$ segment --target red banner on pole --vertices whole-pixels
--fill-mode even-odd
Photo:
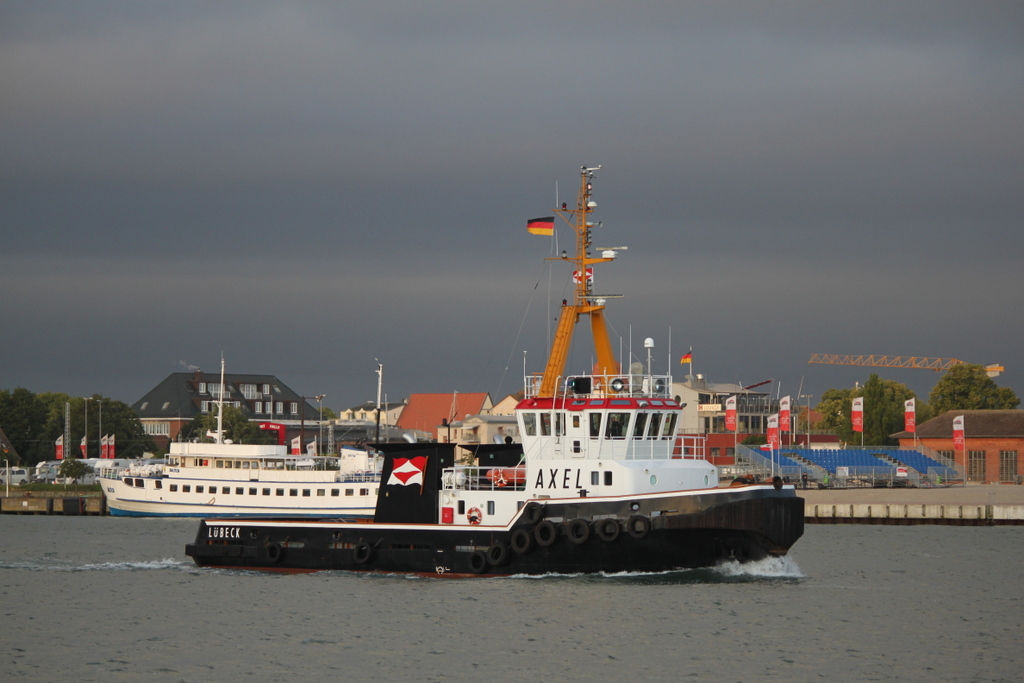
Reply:
[[[55,456],[57,460],[62,460],[64,456],[64,443],[63,434],[55,441]]]
[[[863,397],[853,398],[851,418],[853,431],[863,433],[864,429],[863,414]]]
[[[905,401],[905,431],[913,433],[916,433],[916,404],[914,398]]]
[[[87,443],[86,436],[83,436],[81,440],[80,447],[81,454],[82,459],[87,457]]]
[[[965,451],[965,433],[964,416],[961,415],[954,418],[953,423],[953,440],[954,450],[961,451]]]
[[[108,440],[108,458],[112,459],[116,458],[116,446],[115,442],[116,434],[110,434]]]
[[[297,436],[291,440],[291,448],[290,453],[293,455],[301,455],[301,446],[300,437]]]
[[[768,431],[767,435],[769,444],[773,450],[780,448],[779,423],[779,418],[778,414],[769,415],[768,422]]]
[[[725,426],[726,430],[736,432],[737,430],[737,396],[731,396],[726,399],[726,404]]]
[[[780,428],[784,431],[791,431],[791,396],[785,396],[780,401],[780,411],[779,416]]]

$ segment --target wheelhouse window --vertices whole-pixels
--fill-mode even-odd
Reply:
[[[619,439],[624,437],[628,433],[629,413],[612,412],[614,413],[609,413],[605,431],[606,437]]]
[[[659,413],[652,413],[650,417],[650,427],[648,433],[648,439],[657,439],[659,436],[662,415]]]
[[[671,413],[666,416],[664,423],[664,428],[662,433],[664,438],[669,439],[674,436],[677,417],[678,417],[676,413]]]
[[[590,428],[590,437],[595,438],[599,437],[601,433],[600,427],[601,427],[602,414],[599,412],[592,412],[589,414]]]
[[[540,413],[541,435],[548,436],[552,435],[552,414],[548,412]]]
[[[523,419],[524,431],[527,436],[536,436],[537,430],[536,413],[523,413]]]
[[[636,415],[633,431],[633,437],[637,439],[642,439],[644,435],[647,422],[648,414],[641,412]]]

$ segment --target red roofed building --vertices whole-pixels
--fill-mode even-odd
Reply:
[[[398,419],[397,426],[403,430],[425,432],[439,442],[448,442],[447,429],[442,426],[445,422],[449,423],[462,420],[469,416],[489,413],[493,406],[489,393],[415,393],[410,395],[407,403]]]

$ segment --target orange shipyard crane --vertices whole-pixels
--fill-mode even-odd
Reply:
[[[847,355],[825,354],[812,354],[809,363],[833,364],[861,366],[930,369],[938,372],[947,370],[953,366],[966,363],[958,359],[875,355]],[[1005,368],[997,363],[984,366],[988,377],[997,377]]]
[[[604,250],[600,257],[591,257],[590,252],[592,243],[591,230],[594,225],[589,219],[597,204],[592,198],[592,184],[594,173],[600,166],[589,168],[585,166],[581,168],[581,182],[575,208],[569,208],[565,202],[554,211],[576,232],[575,256],[563,251],[561,257],[548,259],[566,261],[575,264],[574,279],[574,292],[572,302],[564,301],[548,359],[537,397],[555,397],[559,380],[563,375],[575,327],[582,315],[589,315],[596,356],[594,379],[599,382],[599,378],[619,373],[619,365],[616,360],[604,318],[605,299],[610,296],[598,296],[592,293],[592,264],[611,262],[616,256],[615,250]]]

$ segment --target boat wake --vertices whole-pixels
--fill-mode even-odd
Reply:
[[[193,563],[172,558],[165,558],[159,560],[92,563],[76,565],[39,562],[14,562],[0,564],[0,569],[35,571],[73,572],[139,571],[193,568]]]

